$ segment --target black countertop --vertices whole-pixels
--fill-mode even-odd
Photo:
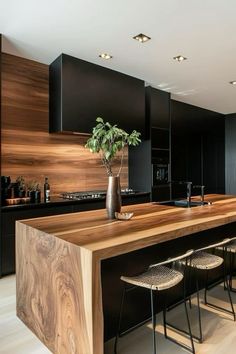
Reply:
[[[42,201],[37,203],[29,203],[6,206],[2,206],[0,211],[5,212],[19,210],[35,209],[46,208],[54,207],[62,205],[69,205],[84,204],[105,202],[105,197],[95,198],[82,199],[78,200],[72,199],[63,199],[62,197],[58,196],[53,196],[49,199],[51,200],[47,202]],[[134,192],[136,193],[132,193],[122,194],[122,199],[131,198],[146,196],[150,194],[149,192]],[[104,206],[105,208],[105,203]]]

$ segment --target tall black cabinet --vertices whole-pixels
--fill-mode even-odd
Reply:
[[[235,195],[236,193],[236,138],[236,113],[232,114],[230,114],[226,115],[225,121],[226,125],[225,134],[225,154],[226,162],[225,166],[226,188],[226,194],[230,194]]]
[[[224,136],[225,124],[224,115],[188,104],[173,100],[171,102],[171,115],[172,121],[171,130],[172,134],[171,153],[172,180],[191,181],[196,185],[205,185],[205,193],[225,193],[225,162],[224,153],[225,149],[224,144],[225,139]],[[177,197],[176,193],[173,189],[173,197]]]
[[[143,190],[151,192],[151,197],[153,201],[169,200],[170,196],[170,190],[168,182],[171,177],[170,174],[170,93],[156,89],[149,86],[145,90],[146,114],[146,140],[142,141],[139,147],[130,148],[129,153],[129,183],[131,187],[139,190]]]

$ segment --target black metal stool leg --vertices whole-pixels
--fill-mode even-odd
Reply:
[[[154,302],[153,291],[151,288],[150,292],[151,300],[151,310],[152,318],[153,334],[153,353],[156,354],[156,334],[155,330],[156,326],[156,317],[154,309]]]
[[[123,311],[125,295],[126,293],[126,286],[124,285],[123,289],[121,302],[119,316],[118,327],[115,340],[114,347],[114,353],[117,354],[117,349],[118,339],[120,335],[121,325]]]
[[[232,285],[232,280],[234,272],[235,255],[233,252],[230,252],[230,291],[235,292],[236,292],[236,291],[235,287],[234,289]]]
[[[199,340],[202,344],[203,338],[202,332],[201,315],[200,300],[199,293],[199,289],[198,278],[196,275],[196,283],[197,297],[197,301],[198,313],[199,329],[199,333],[200,335]]]
[[[187,322],[189,333],[191,345],[193,354],[195,354],[195,349],[193,339],[191,327],[188,311],[187,307],[186,292],[186,274],[184,277],[184,284],[183,291],[184,303],[185,311]],[[191,305],[191,300],[190,301],[190,307]],[[191,299],[191,297],[189,298]]]
[[[182,330],[184,329],[179,328],[174,325],[167,322],[166,317],[166,313],[167,297],[165,297],[165,306],[163,312],[163,321],[165,338],[168,339],[174,343],[177,344],[183,348],[194,354],[195,354],[195,350],[194,346],[193,337],[191,329],[191,326],[189,318],[187,306],[186,289],[186,284],[184,279],[183,293],[184,303],[186,316],[188,328],[188,331]],[[191,344],[191,346],[186,345],[177,340],[172,337],[169,336],[167,332],[167,327],[171,328],[171,329],[184,334],[188,336],[190,340]]]
[[[230,302],[231,307],[234,321],[236,320],[234,308],[231,295],[230,289],[230,285],[227,274],[226,277],[226,284],[228,295]]]
[[[208,283],[208,272],[209,274],[208,270],[206,270],[205,283],[204,296],[204,300],[205,306],[207,303],[207,297]]]
[[[167,294],[166,294],[164,302],[163,317],[163,321],[164,333],[166,339],[167,337],[167,332],[166,319],[167,303]]]

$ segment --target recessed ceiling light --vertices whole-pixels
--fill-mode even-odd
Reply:
[[[107,60],[112,58],[113,57],[109,54],[107,53],[103,53],[98,56],[101,58]]]
[[[228,82],[233,85],[236,85],[236,80],[232,81]]]
[[[179,62],[181,62],[185,60],[187,60],[187,58],[181,55],[179,55],[174,57],[173,58],[173,59]]]
[[[150,37],[144,34],[141,33],[137,35],[132,38],[142,43],[146,42],[151,39]]]

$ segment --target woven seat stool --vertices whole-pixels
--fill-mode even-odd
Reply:
[[[236,246],[236,237],[232,237],[234,238],[230,238],[230,242],[226,245],[224,252],[225,251],[228,256],[229,254],[229,281],[230,291],[235,292],[236,292],[236,288],[233,288],[232,284],[233,276],[234,274],[235,276],[234,266],[235,262]],[[219,249],[223,250],[222,248]],[[226,286],[225,287],[226,289]]]
[[[199,283],[197,271],[201,271],[205,272],[205,278],[204,301],[205,305],[215,308],[218,310],[232,314],[235,322],[235,315],[234,308],[231,297],[230,290],[229,278],[227,274],[226,269],[224,258],[218,256],[207,251],[212,250],[222,247],[223,251],[223,255],[226,248],[230,241],[230,239],[226,239],[216,244],[212,244],[208,246],[194,251],[187,263],[187,266],[192,268],[195,272],[196,280],[197,302],[198,311],[199,329],[200,336],[191,335],[202,343],[203,339],[202,329],[201,312],[199,294]],[[207,291],[219,283],[208,286],[208,279],[209,271],[221,266],[222,264],[224,267],[224,283],[226,287],[228,294],[229,301],[231,310],[225,308],[209,302],[207,299]],[[190,299],[190,305],[191,303],[191,297]]]
[[[185,267],[182,267],[183,271],[174,269],[175,262],[180,261],[184,261],[186,262],[193,252],[192,250],[180,256],[149,266],[148,270],[136,276],[121,276],[121,279],[124,283],[122,298],[119,316],[118,327],[114,348],[114,353],[117,353],[118,338],[130,332],[133,328],[122,333],[121,330],[122,318],[126,293],[138,287],[146,288],[150,292],[151,314],[153,331],[153,353],[156,354],[156,334],[155,330],[156,324],[156,316],[154,308],[154,297],[158,292],[172,288],[184,280],[184,300],[185,298]],[[185,300],[185,311],[188,328],[188,334],[190,338],[190,346],[180,342],[167,335],[166,318],[166,305],[163,311],[164,333],[166,338],[186,349],[192,353],[195,353],[194,346],[186,302]]]

